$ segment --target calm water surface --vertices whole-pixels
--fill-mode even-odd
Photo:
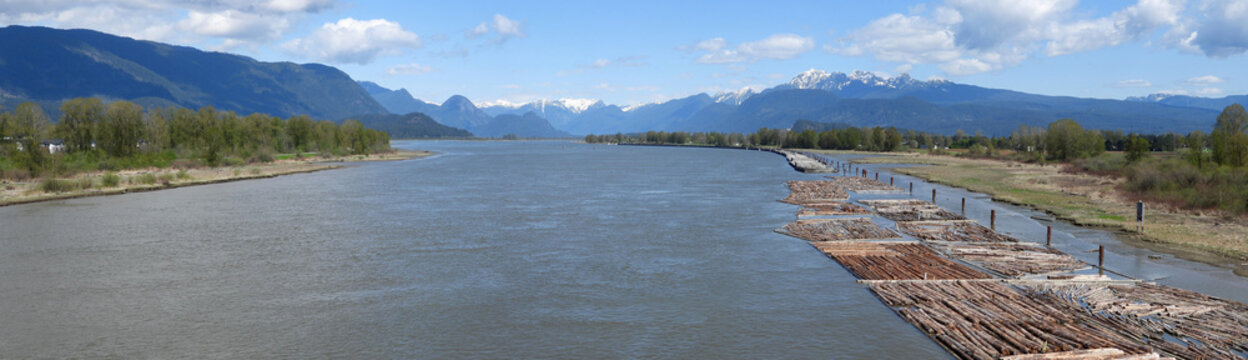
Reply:
[[[78,199],[0,208],[0,357],[235,358],[948,358],[944,351],[877,301],[843,269],[801,241],[771,232],[794,218],[795,207],[774,201],[787,195],[784,180],[818,178],[790,171],[781,158],[767,153],[717,150],[597,146],[557,142],[400,142],[399,147],[436,150],[443,155],[421,160],[368,164],[333,171],[127,195]]]

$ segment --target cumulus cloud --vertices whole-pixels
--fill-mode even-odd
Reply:
[[[699,63],[706,64],[727,64],[745,62],[754,62],[765,59],[784,60],[796,57],[811,50],[816,46],[813,38],[790,34],[775,34],[761,40],[742,43],[732,48],[728,48],[727,43],[721,38],[717,38],[703,41],[693,47],[706,53],[704,53],[695,60]]]
[[[282,37],[308,14],[331,8],[334,4],[334,0],[275,0],[261,1],[229,0],[156,0],[148,1],[114,0],[76,1],[64,0],[0,0],[0,23],[49,26],[61,28],[85,28],[142,39],[205,46],[213,46],[203,43],[216,40],[226,47],[238,44],[254,44]]]
[[[839,46],[825,46],[825,51],[848,56],[871,56],[882,61],[909,64],[935,64],[948,74],[964,75],[993,71],[1018,64],[1042,49],[1046,56],[1057,56],[1099,49],[1146,38],[1159,29],[1181,26],[1185,0],[1140,0],[1132,5],[1100,18],[1080,18],[1076,0],[946,0],[944,4],[929,7],[923,6],[912,8],[908,14],[892,14],[875,20],[845,36]]]
[[[417,63],[412,63],[408,64],[403,64],[394,66],[387,69],[387,73],[391,75],[397,75],[401,74],[416,75],[432,72],[434,70],[431,66],[421,65]]]
[[[353,18],[344,18],[335,23],[326,23],[319,29],[307,37],[295,39],[285,43],[281,46],[290,53],[314,59],[336,63],[354,63],[364,65],[370,63],[380,56],[396,55],[408,49],[415,49],[422,46],[422,41],[418,35],[407,31],[399,24],[385,19],[357,20]]]
[[[1201,53],[1213,58],[1223,58],[1248,52],[1248,20],[1248,2],[1232,0],[1204,0],[1195,9],[1198,14],[1187,18],[1165,35],[1169,44],[1183,50]]]
[[[465,38],[470,39],[476,39],[493,33],[495,35],[490,38],[489,44],[500,45],[511,39],[525,37],[526,35],[522,27],[522,23],[516,20],[511,19],[501,14],[495,14],[490,20],[481,22],[477,25],[469,30],[465,31]]]

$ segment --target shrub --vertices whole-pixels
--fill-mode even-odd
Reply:
[[[176,177],[179,179],[189,179],[192,177],[184,170],[180,170],[176,173]]]
[[[89,177],[83,177],[78,180],[78,188],[85,190],[86,189],[90,189],[93,185],[93,179]]]
[[[102,176],[101,181],[102,186],[107,187],[115,187],[119,185],[121,179],[117,174],[109,172]]]
[[[46,193],[58,193],[72,191],[78,188],[78,184],[72,181],[66,180],[61,180],[48,178],[40,182],[38,186],[38,189]]]
[[[140,175],[136,179],[136,181],[142,184],[149,185],[154,184],[158,181],[155,175],[151,173],[145,173]]]
[[[157,177],[163,183],[167,184],[174,180],[175,176],[171,173],[163,173]]]
[[[237,157],[226,157],[221,161],[221,165],[231,167],[241,166],[245,164],[244,160]]]

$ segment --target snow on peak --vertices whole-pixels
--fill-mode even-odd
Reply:
[[[483,108],[486,107],[495,107],[495,106],[508,108],[515,109],[525,105],[525,103],[517,103],[513,102],[503,99],[496,99],[498,100],[482,102],[479,106]]]
[[[714,102],[719,103],[724,103],[736,105],[739,105],[747,99],[752,96],[760,92],[749,86],[747,86],[735,91],[726,91],[717,93],[713,98]]]
[[[648,106],[657,104],[655,103],[637,103],[639,104],[634,104],[626,106],[621,109],[624,112],[629,112],[635,110],[639,108]]]
[[[575,113],[580,113],[597,106],[605,106],[601,100],[593,99],[562,98],[551,102],[565,108]]]
[[[789,83],[796,88],[801,89],[808,89],[817,88],[819,84],[830,78],[831,74],[821,70],[813,69],[813,68],[796,75]]]

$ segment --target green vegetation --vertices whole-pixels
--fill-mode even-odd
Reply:
[[[241,117],[232,112],[219,112],[209,106],[195,110],[181,108],[144,108],[131,102],[119,101],[106,104],[97,98],[77,98],[64,101],[60,108],[62,114],[55,126],[37,104],[24,102],[11,112],[0,112],[0,179],[23,180],[38,178],[68,177],[80,172],[104,170],[109,171],[152,167],[237,166],[274,161],[276,153],[315,154],[344,156],[370,154],[389,150],[389,135],[383,132],[367,129],[358,121],[348,120],[339,125],[329,121],[315,121],[306,116],[295,116],[285,119],[257,113]],[[41,184],[40,188],[63,191],[68,186],[48,180]],[[105,175],[101,185],[107,187],[118,186],[117,174]],[[145,184],[155,183],[157,179],[142,177],[138,180]],[[86,182],[72,186],[89,188]]]

